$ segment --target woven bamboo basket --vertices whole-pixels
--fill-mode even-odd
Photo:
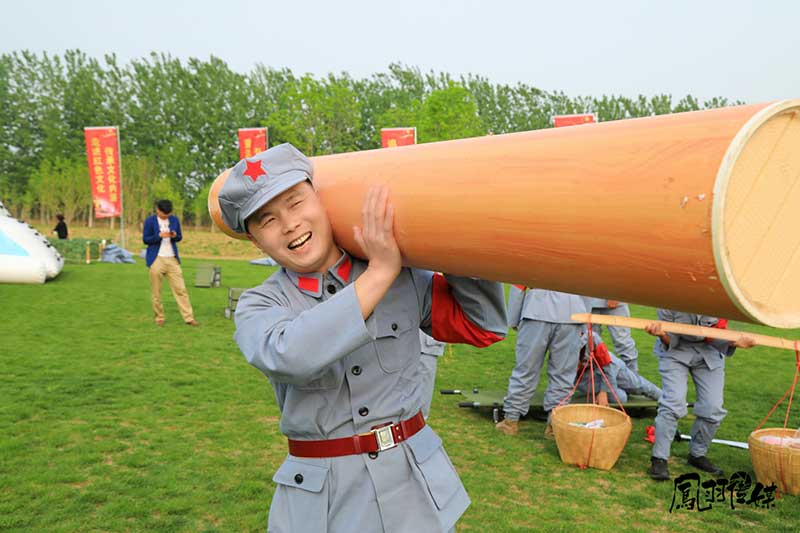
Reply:
[[[800,495],[800,447],[782,446],[765,443],[759,439],[763,436],[772,436],[784,438],[793,437],[795,433],[794,429],[770,428],[755,431],[751,433],[748,439],[750,457],[753,465],[757,480],[767,487],[774,482],[780,492],[795,495]]]
[[[605,470],[609,470],[614,466],[626,444],[632,429],[630,417],[626,414],[613,408],[590,404],[577,404],[558,407],[552,413],[551,422],[560,456],[563,462],[581,467],[590,467]],[[604,422],[604,428],[592,429],[570,425],[571,422],[584,423],[601,418]]]

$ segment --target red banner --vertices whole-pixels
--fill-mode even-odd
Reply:
[[[552,122],[554,127],[558,127],[579,125],[597,122],[594,114],[572,114],[570,115],[557,115],[552,117]]]
[[[267,128],[239,128],[238,134],[240,153],[240,159],[249,158],[267,149],[268,143],[268,137]]]
[[[416,128],[412,127],[413,128],[381,128],[381,143],[383,148],[411,145],[416,144]]]
[[[84,131],[94,208],[95,218],[105,218],[121,216],[122,208],[120,170],[121,170],[117,127],[86,127]]]

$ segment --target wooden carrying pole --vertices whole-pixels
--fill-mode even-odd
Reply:
[[[329,215],[337,242],[350,253],[361,255],[352,237],[352,226],[360,223],[360,206],[368,186],[387,182],[396,209],[395,232],[406,264],[423,268],[766,324],[777,327],[800,327],[800,161],[800,99],[636,119],[317,157],[313,158],[314,182]],[[223,173],[211,190],[209,205],[212,218],[222,227],[216,195],[227,174]]]
[[[619,316],[612,316],[583,313],[576,313],[571,316],[572,320],[588,323],[612,326],[618,326],[643,330],[649,325],[655,323],[661,324],[662,328],[665,332],[724,340],[735,342],[744,336],[752,338],[756,345],[764,346],[793,351],[797,351],[800,347],[798,341],[748,332],[707,327],[679,323]]]

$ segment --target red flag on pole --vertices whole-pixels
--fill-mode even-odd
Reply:
[[[558,127],[579,125],[597,122],[595,114],[571,114],[569,115],[556,115],[552,117],[552,122],[554,127]]]
[[[105,218],[121,216],[122,210],[121,172],[118,131],[116,127],[85,127],[84,131],[93,200],[94,204],[95,218]]]
[[[268,143],[268,137],[267,128],[239,128],[238,133],[240,155],[240,159],[249,158],[267,149]]]
[[[416,144],[416,128],[381,128],[381,143],[383,148],[411,145]]]

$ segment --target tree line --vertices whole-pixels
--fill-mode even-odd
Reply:
[[[91,198],[83,132],[84,126],[120,126],[125,223],[139,225],[152,210],[156,198],[171,197],[177,213],[197,224],[207,224],[206,199],[209,185],[220,172],[238,161],[237,128],[268,126],[270,146],[288,141],[310,156],[379,148],[381,127],[417,126],[418,143],[549,128],[555,114],[596,113],[600,122],[740,104],[720,97],[701,102],[689,94],[677,100],[667,93],[653,96],[569,96],[559,91],[545,91],[527,84],[496,84],[479,75],[454,76],[396,63],[385,71],[358,80],[343,72],[320,77],[257,65],[248,73],[235,72],[220,58],[180,60],[160,52],[121,65],[114,54],[98,60],[77,49],[58,55],[20,51],[0,55],[0,199],[15,216],[49,223],[56,212],[63,212],[69,221],[92,223]]]

